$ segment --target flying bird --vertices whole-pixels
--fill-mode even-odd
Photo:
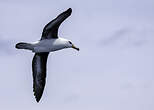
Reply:
[[[72,9],[70,8],[68,9],[59,15],[45,26],[43,30],[41,38],[39,41],[32,43],[25,43],[23,42],[17,43],[15,47],[18,49],[25,49],[30,50],[36,54],[34,56],[32,62],[33,82],[33,89],[34,95],[35,97],[37,102],[39,102],[42,96],[44,89],[46,81],[46,70],[47,60],[49,53],[55,51],[60,50],[66,48],[71,48],[75,49],[79,51],[79,48],[75,47],[75,45],[69,40],[62,38],[58,37],[58,29],[61,23],[67,18],[71,15],[72,11]]]

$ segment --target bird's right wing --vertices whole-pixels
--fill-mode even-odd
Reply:
[[[61,23],[67,18],[71,15],[72,11],[72,10],[70,7],[69,9],[65,11],[59,15],[53,20],[50,22],[44,27],[41,40],[44,39],[58,38],[58,29]]]
[[[36,53],[33,58],[32,64],[33,78],[33,87],[34,95],[36,99],[37,102],[39,102],[42,96],[44,89],[46,81],[46,67],[48,55],[50,53]]]

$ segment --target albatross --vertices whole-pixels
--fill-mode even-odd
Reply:
[[[46,81],[46,70],[47,60],[49,53],[55,51],[67,48],[71,48],[75,49],[79,51],[79,48],[78,48],[69,40],[62,38],[58,37],[58,29],[61,23],[67,18],[71,15],[72,11],[72,9],[70,8],[60,14],[54,19],[45,26],[43,30],[42,35],[40,40],[34,43],[25,43],[23,42],[17,43],[15,47],[18,49],[25,49],[30,50],[35,53],[35,54],[32,61],[32,65],[33,81],[33,90],[36,101],[39,102],[42,96],[44,89]]]

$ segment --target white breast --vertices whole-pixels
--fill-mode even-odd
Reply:
[[[68,40],[61,38],[57,38],[59,39],[45,39],[38,42],[32,45],[34,45],[34,50],[32,50],[36,53],[43,52],[50,52],[62,49],[67,48],[67,42]]]

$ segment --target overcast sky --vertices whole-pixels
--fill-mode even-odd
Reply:
[[[69,0],[22,0],[0,0],[0,51],[1,70],[0,77],[0,109],[3,110],[70,110],[154,110],[154,48],[154,16],[153,12],[154,8],[154,0],[75,0],[77,1]],[[31,63],[34,53],[24,50],[18,50],[14,48],[15,44],[21,41],[32,42],[40,39],[43,27],[46,24],[68,8],[72,8],[73,11],[71,16],[60,26],[59,32],[59,36],[69,39],[78,47],[82,50],[78,52],[72,49],[67,49],[51,53],[48,60],[47,71],[47,81],[44,93],[40,103],[36,103],[33,95],[32,86],[32,70]]]

